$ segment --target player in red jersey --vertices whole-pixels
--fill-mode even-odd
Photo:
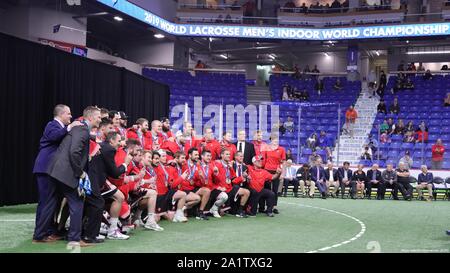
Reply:
[[[231,211],[238,217],[247,217],[247,216],[244,210],[244,207],[249,197],[250,193],[249,189],[242,188],[238,185],[243,182],[243,177],[237,177],[233,168],[231,159],[230,158],[230,151],[224,149],[221,153],[221,160],[217,160],[213,163],[215,165],[213,170],[214,178],[215,183],[218,185],[217,189],[221,190],[226,192],[228,196],[227,204],[233,208],[234,206],[238,206],[237,212]],[[237,203],[240,198],[239,204]]]
[[[182,132],[180,131],[179,130],[176,134],[175,140],[173,141],[165,141],[161,147],[161,149],[165,150],[167,154],[168,158],[169,161],[174,159],[174,156],[176,152],[180,151],[184,153],[185,148],[184,147],[185,143],[185,139]]]
[[[172,222],[186,222],[188,218],[184,217],[183,208],[185,206],[186,198],[186,193],[180,190],[176,190],[176,183],[179,183],[180,178],[176,177],[172,174],[169,171],[164,165],[160,164],[160,154],[155,151],[153,152],[145,151],[144,154],[147,158],[147,162],[151,157],[151,170],[153,177],[156,175],[152,188],[156,186],[157,193],[158,193],[156,205],[156,210],[158,213],[162,212],[166,212],[172,208],[176,203],[176,211],[173,217]],[[187,171],[181,175],[181,179],[186,179],[187,175]],[[167,214],[163,216],[170,216]]]
[[[212,129],[208,127],[205,127],[204,132],[204,137],[201,143],[200,144],[200,149],[198,150],[203,150],[205,149],[210,151],[211,152],[212,160],[214,160],[219,159],[219,158],[221,154],[221,147],[220,143],[216,140],[214,138],[214,134]]]
[[[224,132],[223,135],[223,139],[220,143],[221,147],[221,150],[226,149],[230,151],[230,158],[233,159],[234,159],[236,151],[236,147],[232,142],[232,136],[231,132]]]
[[[213,171],[214,173],[215,164],[211,162],[211,152],[208,150],[202,150],[202,159],[200,165],[202,172],[201,176],[204,181],[204,183],[211,191],[209,200],[210,206],[209,212],[216,218],[221,218],[219,211],[220,209],[225,203],[228,199],[228,196],[226,192],[218,189],[218,185],[214,181],[214,176]]]
[[[275,203],[275,196],[274,192],[269,189],[264,188],[266,182],[270,182],[274,180],[278,179],[281,174],[281,168],[278,167],[275,174],[272,174],[262,168],[263,158],[260,156],[254,156],[252,160],[254,166],[248,166],[248,175],[247,179],[249,182],[249,186],[251,194],[250,197],[250,216],[256,216],[257,209],[258,203],[262,203],[260,206],[264,207],[264,199],[267,206],[266,215],[273,218],[273,207]]]
[[[171,130],[170,124],[170,120],[166,117],[162,117],[164,118],[161,118],[162,128],[161,134],[163,138],[163,142],[170,141],[170,142],[174,142],[175,140],[174,136]]]
[[[136,122],[137,123],[127,130],[127,138],[130,139],[135,139],[139,140],[140,144],[144,149],[145,150],[151,150],[152,148],[152,137],[150,132],[148,131],[149,127],[149,123],[147,119],[143,118],[139,118]]]
[[[195,212],[196,218],[200,220],[209,220],[204,212],[209,200],[211,191],[207,184],[205,169],[203,169],[199,160],[200,160],[199,152],[197,148],[191,148],[188,152],[189,156],[189,160],[187,162],[188,170],[193,171],[195,167],[197,174],[193,176],[193,181],[194,187],[193,192],[202,199],[199,200],[200,204],[199,205],[198,211]],[[187,176],[190,177],[191,175]]]
[[[254,146],[255,150],[255,153],[258,157],[258,155],[262,155],[262,152],[266,150],[266,148],[267,144],[263,141],[263,135],[262,131],[258,130],[255,133],[254,139],[252,142]]]

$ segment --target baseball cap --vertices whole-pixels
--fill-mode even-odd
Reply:
[[[183,135],[183,133],[179,130],[175,133],[175,137],[179,137]]]
[[[260,156],[254,156],[252,159],[252,163],[255,163],[257,161],[262,161],[263,159],[263,157],[259,155]]]

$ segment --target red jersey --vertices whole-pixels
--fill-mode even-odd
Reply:
[[[262,154],[266,149],[265,148],[266,143],[262,141],[260,142],[255,140],[251,142],[253,143],[255,150],[255,155],[258,156]]]
[[[220,143],[216,140],[211,140],[207,141],[203,140],[199,145],[200,146],[199,149],[200,155],[203,150],[208,150],[210,151],[212,156],[212,160],[215,160],[220,158],[221,151],[221,147]]]
[[[162,139],[163,142],[169,141],[167,140],[172,137],[174,138],[173,133],[170,131],[166,132],[162,131],[160,135]]]
[[[147,132],[138,134],[138,132],[132,128],[129,128],[127,131],[127,138],[130,139],[134,139],[139,140],[144,150],[152,150],[152,136],[150,132],[148,130]]]
[[[176,152],[181,151],[185,152],[184,151],[184,146],[180,143],[169,141],[165,141],[161,147],[161,149],[166,150],[167,152],[167,160],[169,161],[173,159]]]
[[[118,167],[125,162],[125,160],[127,153],[124,149],[125,148],[120,147],[116,152],[115,157],[115,162]],[[109,177],[108,176],[108,180],[117,187],[120,187],[124,182],[124,178],[125,174],[123,174],[117,179]],[[131,163],[130,165],[129,163],[126,174],[127,173],[128,173]]]
[[[186,171],[188,171],[188,175],[186,179],[182,179],[181,186],[181,190],[186,191],[186,190],[191,191],[198,185],[202,188],[202,183],[203,181],[199,173],[200,166],[198,162],[194,165],[192,161],[188,160],[187,163],[182,166],[181,170],[181,174],[185,172]],[[177,172],[180,173],[179,167],[177,165]]]
[[[168,192],[169,186],[169,175],[166,170],[162,168],[160,164],[156,167],[151,166],[149,167],[145,167],[145,174],[144,179],[147,180],[156,177],[155,185],[153,185],[153,187],[149,184],[144,184],[143,187],[146,188],[152,188],[156,186],[156,190],[158,195],[164,195]]]
[[[230,151],[230,159],[233,160],[234,160],[235,153],[237,152],[236,146],[234,144],[223,141],[221,143],[220,141],[221,149],[222,151],[222,147],[224,149],[226,149]],[[219,154],[220,156],[220,153]]]
[[[281,165],[282,161],[286,161],[286,153],[284,148],[280,146],[279,146],[274,150],[268,150],[263,152],[264,168],[265,169],[271,171],[276,171],[279,166]]]
[[[258,168],[258,169],[255,168],[251,166],[248,166],[248,173],[250,178],[249,187],[254,190],[258,192],[260,192],[264,187],[265,182],[267,181],[271,181],[273,176],[273,175],[266,170]]]
[[[214,182],[214,176],[213,171],[215,164],[211,163],[207,164],[205,162],[201,162],[200,164],[200,168],[203,175],[201,177],[200,175],[203,185],[202,184],[203,188],[205,186],[211,190],[211,191],[217,188],[217,184],[215,183]]]
[[[219,172],[216,176],[215,174],[213,180],[217,187],[221,187],[225,188],[227,193],[231,191],[233,184],[239,184],[243,181],[242,177],[237,178],[235,172],[233,168],[228,166],[229,165],[225,165],[224,161],[220,160],[218,160],[214,162],[214,166],[218,168]],[[227,180],[231,182],[227,184]]]

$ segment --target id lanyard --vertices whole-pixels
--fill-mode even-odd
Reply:
[[[226,171],[226,178],[229,182],[231,180],[230,177],[230,170],[228,165],[223,162],[225,161],[221,160],[222,164]]]
[[[197,167],[195,163],[191,169],[190,162],[193,162],[190,160],[188,160],[187,164],[189,172],[188,180],[194,179],[193,178],[195,174],[196,170]]]
[[[169,178],[168,172],[166,171],[165,166],[161,164],[161,168],[163,169],[165,178],[165,185],[168,186],[168,182]]]

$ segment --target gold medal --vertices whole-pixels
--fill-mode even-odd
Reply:
[[[230,184],[231,183],[231,179],[227,178],[226,181],[227,184]]]

